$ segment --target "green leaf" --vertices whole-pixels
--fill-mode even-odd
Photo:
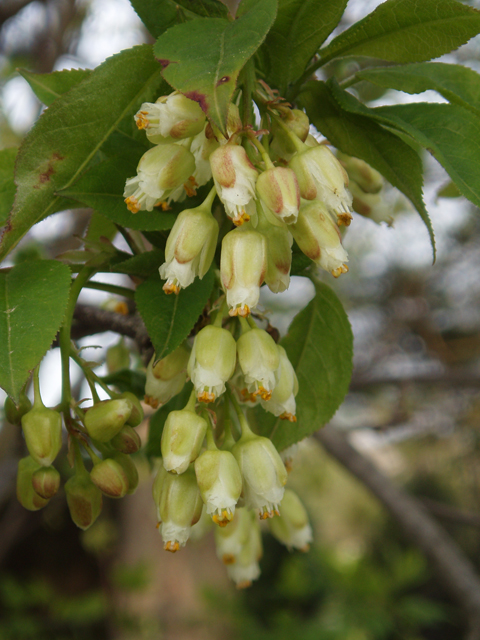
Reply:
[[[338,89],[333,96],[335,85],[318,82],[312,82],[305,85],[304,92],[299,97],[299,101],[305,108],[310,119],[334,146],[343,152],[363,160],[379,171],[390,183],[401,191],[414,205],[428,229],[432,246],[433,254],[435,259],[435,241],[432,225],[424,204],[422,190],[423,182],[421,161],[415,150],[393,133],[384,129],[369,117],[362,112],[361,116],[350,107],[347,111],[343,102],[340,106],[336,99],[339,93],[343,94],[354,102],[363,107],[354,97]]]
[[[419,62],[438,57],[455,49],[480,32],[480,12],[469,6],[453,0],[388,0],[378,6],[373,12],[333,39],[327,47],[320,52],[323,63],[335,58],[347,56],[369,56],[399,63]]]
[[[298,79],[304,71],[306,66],[328,36],[337,25],[345,9],[348,0],[279,0],[278,12],[276,20],[268,34],[263,47],[269,57],[270,67],[267,81],[278,87],[283,95],[289,84]]]
[[[165,255],[163,249],[154,249],[154,250],[137,255],[118,264],[111,268],[111,271],[118,273],[123,273],[143,278],[147,278],[153,274],[157,274],[160,266],[165,260]]]
[[[243,66],[263,42],[275,18],[277,7],[277,0],[259,0],[255,6],[240,18],[232,22],[218,18],[201,18],[173,27],[159,37],[154,47],[155,55],[162,65],[164,79],[188,97],[198,102],[208,117],[224,132],[228,107],[235,89],[238,76]]]
[[[101,380],[107,384],[115,386],[122,393],[128,391],[132,392],[139,398],[143,400],[145,393],[145,386],[146,376],[142,372],[130,369],[123,369],[100,378]]]
[[[107,238],[108,240],[112,241],[118,232],[117,228],[112,221],[97,212],[93,212],[90,218],[87,231],[84,237],[87,242],[99,242],[101,237]]]
[[[478,170],[480,159],[480,120],[473,113],[455,104],[416,103],[371,109],[359,102],[350,94],[341,90],[332,84],[332,90],[341,107],[355,113],[362,114],[406,135],[430,152],[445,169],[462,194],[476,205],[480,207],[480,177]]]
[[[435,90],[450,102],[455,103],[471,111],[480,117],[480,75],[470,68],[458,65],[441,63],[420,63],[395,67],[388,67],[369,69],[358,72],[355,76],[361,80],[366,80],[382,87],[401,91],[411,94],[417,94],[429,90]]]
[[[73,199],[95,209],[114,222],[128,228],[142,230],[163,230],[172,228],[176,216],[170,212],[163,212],[157,209],[151,212],[142,211],[135,214],[131,213],[125,204],[123,194],[126,179],[135,175],[139,157],[127,158],[115,156],[93,166],[71,187],[59,192],[64,197]]]
[[[138,310],[146,326],[150,338],[154,347],[157,359],[164,358],[181,344],[187,338],[202,312],[212,291],[214,279],[213,269],[210,269],[201,281],[197,277],[192,284],[177,295],[172,294],[168,295],[162,290],[163,283],[158,274],[152,276],[137,288],[135,298]]]
[[[157,38],[168,29],[177,23],[196,18],[200,16],[207,17],[226,17],[227,13],[226,9],[221,3],[216,0],[181,0],[177,2],[173,0],[130,0],[133,7],[153,37]]]
[[[64,200],[56,193],[62,189],[67,189],[77,180],[105,142],[125,116],[134,113],[145,100],[153,98],[162,82],[159,68],[152,56],[151,47],[143,45],[122,52],[108,59],[78,85],[56,100],[42,115],[35,126],[25,138],[19,152],[16,168],[17,195],[7,229],[4,233],[0,247],[0,260],[10,251],[33,225],[53,213]]]
[[[31,372],[38,364],[50,346],[62,322],[68,301],[71,279],[69,267],[55,261],[45,261],[39,260],[34,262],[24,262],[8,271],[0,272],[0,385],[14,400],[18,400],[19,394]]]
[[[181,392],[172,398],[169,402],[164,405],[150,418],[149,435],[146,450],[146,456],[161,457],[161,439],[165,422],[168,416],[171,411],[180,410],[185,407],[190,397],[193,386],[189,381],[184,387]]]
[[[6,221],[13,205],[15,194],[14,172],[16,155],[17,155],[17,148],[8,148],[0,151],[0,226],[2,226]]]
[[[326,424],[334,415],[347,393],[353,368],[353,336],[347,316],[342,305],[332,290],[326,285],[318,281],[314,281],[316,295],[306,308],[295,317],[286,336],[279,342],[285,349],[298,377],[299,389],[296,399],[297,409],[297,423],[294,424],[268,414],[259,406],[255,411],[256,430],[262,435],[270,437],[279,451],[313,433]]]
[[[34,73],[24,69],[19,69],[19,73],[23,76],[30,86],[39,100],[47,106],[48,106],[56,99],[77,85],[91,74],[91,70],[87,69],[66,69],[44,74]]]

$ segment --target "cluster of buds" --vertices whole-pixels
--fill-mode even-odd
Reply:
[[[94,396],[97,401],[86,412],[75,406],[77,420],[68,419],[69,433],[69,457],[75,473],[64,483],[65,494],[71,517],[77,526],[83,529],[90,527],[102,511],[102,495],[118,499],[129,493],[133,493],[138,485],[138,472],[129,454],[136,453],[142,445],[135,428],[143,419],[143,410],[139,400],[133,393],[126,392],[109,400],[99,401],[95,391]],[[34,375],[34,400],[33,407],[25,394],[21,394],[20,401],[17,406],[8,398],[5,405],[6,418],[14,424],[21,424],[29,455],[19,461],[17,479],[17,498],[26,509],[37,510],[45,506],[58,491],[61,481],[61,476],[53,464],[62,446],[62,419],[59,412],[45,407],[41,399],[37,369]],[[88,454],[93,464],[88,472],[81,451],[82,446]]]

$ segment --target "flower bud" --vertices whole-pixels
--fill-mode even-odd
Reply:
[[[78,527],[84,530],[88,529],[95,521],[101,512],[102,506],[102,493],[91,480],[89,474],[84,471],[71,477],[65,484],[65,491],[67,502],[72,520]]]
[[[155,147],[147,151],[142,157],[137,167],[137,176],[127,179],[124,192],[125,202],[129,210],[133,213],[143,210],[152,211],[153,207],[171,195],[173,191],[185,183],[195,170],[195,160],[193,154],[182,145],[172,144],[164,144]]]
[[[296,147],[282,127],[276,119],[272,119],[271,131],[273,135],[273,139],[270,148],[270,152],[275,156],[284,160],[288,161],[296,151]],[[309,134],[309,127],[310,125],[308,117],[302,110],[294,109],[282,113],[282,121],[285,126],[303,142],[305,142]]]
[[[263,551],[260,527],[258,522],[253,517],[249,530],[249,535],[247,540],[236,559],[236,562],[227,566],[227,572],[229,576],[235,583],[238,589],[242,589],[250,587],[253,580],[256,580],[260,574],[260,568],[258,563],[262,556]]]
[[[119,371],[123,369],[128,369],[130,365],[130,353],[124,342],[123,337],[117,344],[113,345],[107,349],[106,360],[107,369],[109,374]]]
[[[194,471],[192,466],[184,473],[177,475],[167,473],[162,480],[158,506],[161,523],[161,533],[164,543],[165,550],[176,552],[180,546],[185,546],[190,534],[190,529],[200,518],[203,504],[197,484]]]
[[[295,173],[298,180],[301,196],[308,200],[318,199],[322,202],[337,215],[339,224],[349,225],[351,220],[351,211],[352,197],[348,190],[348,175],[343,167],[326,145],[319,145],[315,147],[309,147],[305,144],[305,150],[298,153],[290,160],[289,166]]]
[[[210,207],[202,205],[196,208],[184,210],[178,216],[168,237],[165,252],[165,261],[159,270],[161,278],[167,280],[163,288],[166,293],[179,293],[180,289],[189,286],[197,275],[201,280],[207,272],[212,262],[215,252],[219,229],[217,222],[210,212]]]
[[[268,402],[264,402],[265,398],[262,398],[262,405],[264,409],[283,419],[289,420],[291,422],[296,422],[296,406],[295,397],[298,392],[298,380],[294,369],[286,353],[285,349],[281,346],[277,344],[277,349],[279,356],[279,366],[275,373],[276,382],[275,387]]]
[[[258,219],[258,225],[256,230],[263,234],[266,240],[267,252],[267,267],[265,277],[265,282],[269,288],[274,293],[284,292],[289,287],[290,279],[290,272],[292,261],[292,253],[291,249],[293,241],[293,237],[286,225],[277,226],[270,223],[265,216],[261,205],[257,203]]]
[[[340,233],[337,225],[333,222],[327,209],[319,200],[308,203],[302,203],[297,223],[290,225],[291,232],[302,252],[318,265],[336,277],[348,271],[348,267],[344,264],[348,261],[348,255],[342,246]]]
[[[126,422],[126,424],[132,427],[136,427],[140,425],[144,418],[144,413],[143,408],[140,401],[134,393],[126,391],[120,395],[120,399],[124,399],[131,403],[131,412]]]
[[[40,496],[46,500],[48,500],[56,494],[60,485],[60,473],[52,466],[47,467],[41,467],[34,472],[32,476],[32,485],[35,492]]]
[[[251,309],[256,307],[259,297],[260,287],[263,282],[267,266],[267,247],[265,237],[260,233],[250,228],[243,229],[234,230],[226,234],[222,242],[220,269],[223,287],[226,292],[227,302],[230,308],[229,314],[233,316],[238,315],[245,317],[249,315]]]
[[[209,449],[201,454],[195,461],[195,471],[198,485],[203,501],[206,505],[207,513],[211,515],[214,522],[222,527],[232,520],[235,512],[235,507],[242,491],[242,479],[239,467],[233,455],[227,451],[213,450]]]
[[[290,224],[297,220],[300,203],[300,195],[299,186],[295,174],[291,169],[283,167],[274,167],[261,173],[257,180],[256,187],[257,194],[261,200],[264,207],[274,214],[278,221]]]
[[[36,511],[44,507],[48,503],[48,499],[43,498],[35,491],[32,483],[33,475],[41,467],[30,455],[19,460],[18,466],[16,486],[16,491],[17,499],[24,508],[31,511]]]
[[[349,156],[343,153],[337,152],[337,157],[346,169],[350,181],[355,181],[363,192],[371,194],[376,194],[382,189],[384,182],[382,175],[377,171],[361,159]]]
[[[299,498],[292,490],[286,489],[281,505],[281,516],[269,521],[269,527],[272,534],[276,538],[290,549],[294,548],[305,552],[309,550],[309,546],[312,541],[312,531],[306,510]]]
[[[28,450],[33,459],[41,465],[46,467],[50,466],[55,459],[60,450],[62,443],[62,425],[60,413],[42,406],[35,407],[22,416],[21,422]]]
[[[133,428],[128,425],[124,425],[117,435],[110,440],[110,444],[119,452],[130,455],[137,452],[141,447],[141,440],[139,435]]]
[[[161,440],[161,451],[163,459],[163,464],[168,471],[180,474],[184,473],[188,468],[190,463],[197,459],[199,454],[206,434],[207,426],[207,422],[193,411],[186,409],[170,412],[165,422]]]
[[[20,395],[18,406],[8,395],[4,404],[4,410],[7,421],[12,424],[17,426],[21,425],[21,420],[24,415],[32,409],[32,404],[23,390]]]
[[[275,372],[279,366],[279,351],[273,339],[266,331],[257,328],[245,331],[240,337],[237,342],[237,349],[238,359],[249,392],[255,396],[258,395],[264,400],[269,400],[275,385]]]
[[[188,372],[196,391],[197,397],[200,402],[212,402],[225,391],[225,383],[234,373],[236,361],[236,346],[234,338],[228,330],[208,324],[197,334],[188,364]]]
[[[90,472],[90,477],[93,483],[100,489],[102,493],[112,498],[122,498],[127,492],[129,485],[127,477],[121,465],[114,458],[108,458],[96,464]]]
[[[217,557],[226,565],[230,565],[235,563],[243,547],[246,543],[249,537],[249,531],[255,520],[255,516],[252,512],[245,508],[236,508],[233,519],[223,527],[215,527],[214,533]]]
[[[225,208],[227,214],[238,227],[249,220],[252,216],[256,216],[255,197],[255,184],[258,174],[248,158],[245,150],[241,145],[227,144],[216,149],[210,156],[210,164],[217,193]]]
[[[177,92],[173,92],[172,94],[158,98],[155,103],[143,103],[140,109],[134,117],[138,128],[145,129],[148,139],[156,144],[162,142],[162,138],[170,138],[174,140],[178,140],[191,137],[201,132],[205,123],[205,115],[198,103]]]
[[[187,375],[186,370],[191,352],[182,345],[161,360],[153,367],[155,356],[153,356],[147,368],[145,394],[145,402],[154,408],[163,405],[180,392],[185,384]]]
[[[242,436],[234,446],[232,452],[238,462],[243,478],[243,490],[242,494],[247,508],[257,509],[261,519],[272,517],[278,513],[278,506],[282,499],[287,478],[287,472],[278,452],[270,439],[255,435],[248,427],[244,418],[242,424]]]
[[[386,222],[388,226],[392,226],[394,219],[393,212],[393,207],[388,205],[381,193],[366,193],[360,188],[356,182],[352,181],[350,184],[350,188],[353,198],[353,207],[354,211],[378,224],[382,222]]]
[[[86,411],[84,423],[88,433],[91,438],[100,442],[108,442],[120,431],[131,415],[132,407],[130,400],[123,398],[102,401],[95,404]]]
[[[119,464],[126,476],[128,482],[128,486],[127,493],[132,495],[136,491],[139,481],[139,477],[137,468],[131,457],[125,454],[121,453],[117,453],[113,456],[113,460]]]

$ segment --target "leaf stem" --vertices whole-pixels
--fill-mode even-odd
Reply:
[[[128,298],[133,300],[134,298],[135,292],[131,289],[122,286],[99,282],[89,282],[84,285],[84,288],[103,291],[114,294],[120,295]]]
[[[132,234],[125,228],[119,224],[115,224],[115,226],[119,232],[125,240],[127,244],[134,254],[138,255],[139,254],[144,253],[145,249],[140,246],[136,241]]]

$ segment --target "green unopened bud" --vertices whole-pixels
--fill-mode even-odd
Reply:
[[[72,520],[78,527],[84,530],[88,529],[95,521],[101,512],[102,506],[102,493],[95,485],[90,478],[89,474],[84,471],[71,477],[65,484],[65,491],[67,502]]]
[[[137,468],[131,457],[125,454],[118,453],[113,456],[113,460],[119,464],[127,477],[128,485],[127,494],[134,494],[138,486],[139,481],[139,477]]]
[[[141,440],[139,435],[133,428],[128,425],[124,425],[118,434],[110,440],[110,444],[119,452],[130,455],[137,452],[141,447]]]
[[[270,148],[273,155],[288,161],[295,152],[296,148],[294,144],[288,135],[277,121],[273,118],[272,123],[273,140]],[[300,141],[305,142],[309,133],[309,120],[307,115],[302,110],[294,109],[282,114],[282,121],[289,131],[298,137]]]
[[[22,391],[20,395],[18,404],[16,405],[14,401],[8,396],[5,401],[4,408],[5,416],[8,422],[15,425],[20,425],[22,417],[28,412],[32,409],[32,404],[26,394]]]
[[[264,409],[283,419],[288,420],[291,422],[296,422],[296,406],[295,397],[298,392],[298,380],[294,369],[286,353],[285,349],[281,346],[277,344],[277,348],[279,355],[279,366],[275,373],[276,383],[270,399],[266,403],[263,398],[261,403]]]
[[[233,316],[239,315],[245,317],[249,315],[251,309],[256,307],[259,299],[260,288],[265,276],[267,265],[267,247],[265,237],[257,231],[250,228],[246,229],[242,227],[226,234],[222,242],[221,260],[220,267],[222,282],[230,309],[229,314]]]
[[[190,355],[190,351],[182,345],[161,360],[153,367],[155,356],[153,356],[147,368],[146,377],[145,398],[145,402],[154,408],[163,405],[180,392],[185,385],[187,374],[187,366]]]
[[[53,497],[58,491],[60,484],[60,473],[52,466],[48,467],[41,467],[34,472],[32,478],[32,483],[34,490],[38,495],[47,500]]]
[[[126,424],[132,427],[137,427],[142,422],[144,417],[144,413],[143,408],[140,401],[137,396],[133,393],[128,391],[121,394],[120,398],[128,400],[131,404],[131,412],[129,417],[126,422]]]
[[[108,348],[106,355],[106,361],[107,369],[109,374],[119,371],[123,369],[128,369],[130,364],[130,353],[124,342],[123,337],[118,343]]]
[[[290,549],[294,548],[305,552],[309,550],[309,546],[312,540],[312,531],[306,510],[299,498],[292,490],[286,489],[283,499],[280,506],[281,512],[279,517],[269,521],[270,532],[282,543]]]
[[[347,172],[350,180],[354,181],[358,184],[362,191],[371,194],[377,193],[382,189],[384,182],[382,175],[364,161],[358,158],[352,157],[337,151],[337,158],[341,161]]]
[[[90,472],[90,477],[93,483],[100,489],[103,494],[113,498],[122,498],[127,492],[129,485],[127,477],[121,465],[114,459],[108,458],[96,464]]]
[[[185,473],[178,475],[168,473],[164,476],[161,486],[158,506],[160,519],[162,523],[161,530],[165,550],[176,552],[180,547],[185,545],[189,537],[191,528],[200,518],[203,504],[197,484],[194,471],[192,465]]]
[[[279,226],[271,224],[267,219],[262,208],[261,204],[257,205],[258,215],[258,222],[257,231],[261,232],[265,238],[267,246],[267,267],[265,277],[265,282],[270,290],[274,293],[282,292],[288,289],[290,281],[290,272],[292,260],[292,253],[291,249],[293,241],[293,236],[285,225]]]
[[[266,331],[257,328],[245,331],[240,337],[237,342],[237,348],[238,360],[249,392],[255,396],[259,395],[264,400],[269,400],[276,383],[275,376],[275,372],[278,368],[280,362],[278,349],[273,339]]]
[[[33,406],[35,407],[24,415],[21,420],[23,430],[28,450],[33,459],[43,466],[49,467],[55,459],[60,450],[62,443],[62,423],[60,413],[42,406]]]
[[[86,411],[84,422],[85,426],[91,438],[100,442],[107,442],[113,438],[122,428],[129,418],[132,410],[132,403],[128,399],[122,398],[118,399],[101,401],[95,404]]]
[[[236,347],[234,339],[229,331],[220,327],[208,325],[197,334],[188,364],[188,372],[196,390],[198,401],[211,403],[225,391],[225,383],[233,374],[236,362]]]
[[[283,167],[274,167],[261,173],[257,180],[256,187],[257,194],[261,200],[264,207],[273,214],[277,221],[289,224],[297,220],[300,203],[300,195],[299,186],[295,174],[291,169]]]
[[[200,492],[208,514],[210,514],[214,522],[222,527],[228,524],[234,516],[235,508],[242,490],[242,479],[239,467],[233,455],[229,452],[216,449],[209,449],[201,454],[195,461],[195,472]]]
[[[36,511],[44,507],[48,503],[48,499],[45,499],[35,492],[32,482],[33,474],[41,467],[31,456],[27,456],[19,461],[18,466],[16,486],[16,492],[17,498],[22,506],[26,509],[32,511]]]
[[[207,426],[207,422],[193,411],[186,409],[170,412],[165,423],[161,440],[161,449],[164,465],[167,470],[179,474],[184,473],[188,468],[190,463],[196,460],[199,454],[206,434]]]
[[[302,252],[322,268],[328,271],[337,277],[349,270],[344,262],[348,262],[348,255],[342,246],[340,233],[338,227],[333,221],[325,205],[319,201],[309,202],[304,201],[301,206],[297,223],[290,225],[291,232]]]
[[[138,128],[145,129],[148,139],[156,144],[161,143],[166,137],[175,140],[179,140],[197,135],[203,129],[205,121],[205,115],[198,103],[177,92],[173,92],[172,94],[158,98],[155,103],[143,103],[140,109],[134,117]]]

